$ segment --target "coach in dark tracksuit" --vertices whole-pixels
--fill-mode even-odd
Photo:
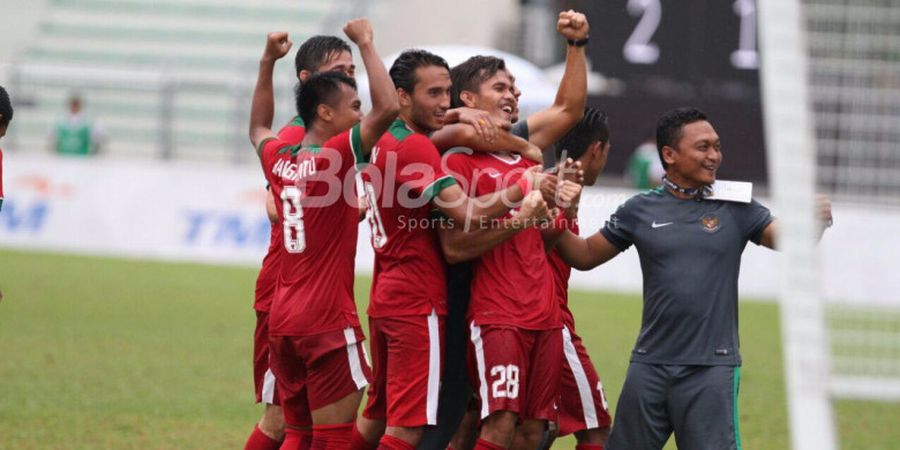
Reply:
[[[663,187],[633,197],[620,206],[601,231],[583,240],[567,231],[558,244],[559,253],[576,269],[587,270],[602,264],[634,244],[639,254],[643,278],[643,309],[642,324],[617,408],[606,450],[661,449],[674,431],[678,448],[720,450],[741,448],[738,423],[737,402],[741,362],[738,333],[738,279],[741,255],[748,241],[773,248],[777,224],[766,207],[751,199],[726,201],[708,199],[722,156],[719,137],[702,112],[687,108],[669,111],[657,123],[657,145],[666,173]],[[831,216],[829,200],[822,198],[819,205],[819,217],[830,224]]]

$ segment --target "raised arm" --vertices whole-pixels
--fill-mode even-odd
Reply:
[[[372,29],[368,19],[362,18],[352,20],[346,23],[343,30],[347,37],[357,45],[367,74],[372,102],[372,109],[362,120],[360,127],[363,153],[368,154],[371,149],[397,116],[399,109],[399,103],[394,85],[374,45]]]
[[[446,261],[452,264],[474,259],[481,256],[495,246],[507,240],[521,231],[533,226],[539,221],[548,217],[549,212],[545,203],[537,192],[532,192],[523,202],[518,214],[514,217],[501,220],[485,220],[480,226],[467,230],[463,223],[453,222],[453,226],[443,227],[438,229],[439,238]]]
[[[274,113],[273,71],[276,61],[286,55],[292,46],[292,42],[288,38],[287,32],[272,32],[267,35],[266,47],[259,64],[259,71],[252,101],[250,118],[249,133],[250,140],[257,152],[259,152],[260,143],[267,138],[276,136],[271,129]]]
[[[518,205],[532,189],[532,186],[538,185],[544,177],[539,166],[534,166],[524,173],[517,183],[505,189],[474,198],[468,197],[461,187],[457,184],[447,187],[440,191],[434,201],[435,206],[455,222],[459,224],[468,224],[472,226],[477,226],[487,219],[497,218],[505,214],[512,208]]]
[[[817,242],[821,240],[826,229],[832,226],[833,222],[832,208],[830,199],[824,195],[816,195],[816,215],[820,225],[818,231]],[[779,225],[779,221],[775,219],[764,229],[760,240],[760,244],[771,249],[776,250],[777,238]]]
[[[448,124],[432,134],[431,139],[441,154],[452,147],[466,147],[481,152],[503,152],[508,151],[519,154],[530,160],[541,163],[543,159],[541,148],[527,141],[504,130],[499,131],[491,138],[486,137],[485,133],[479,131],[472,125],[465,123]]]
[[[565,70],[553,105],[528,117],[529,138],[530,142],[543,149],[555,143],[577,123],[583,115],[587,93],[587,69],[584,46],[567,45],[567,50]],[[557,25],[558,32],[567,39],[573,41],[582,41],[588,38],[589,25],[584,14],[579,13],[569,10],[560,13]]]
[[[583,271],[592,269],[608,261],[620,253],[620,250],[607,240],[602,233],[598,232],[585,239],[574,234],[570,231],[566,229],[560,236],[557,242],[556,248],[559,254],[565,262],[575,269]]]

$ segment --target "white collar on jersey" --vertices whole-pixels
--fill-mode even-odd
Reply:
[[[509,165],[513,165],[518,163],[521,159],[521,155],[514,153],[508,152],[504,152],[500,154],[510,156],[514,159],[510,160],[500,157],[497,153],[492,152],[488,152],[489,155]]]

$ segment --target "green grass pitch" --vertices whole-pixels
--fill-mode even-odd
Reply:
[[[262,409],[253,403],[251,373],[251,337],[255,319],[251,306],[256,269],[0,251],[0,287],[4,295],[0,312],[0,449],[240,449]],[[755,302],[741,304],[742,345],[744,364],[740,400],[741,431],[745,449],[787,449],[788,437],[777,308],[773,303]],[[637,296],[576,292],[571,300],[578,328],[598,368],[613,408],[621,388],[629,354],[639,326],[641,305]],[[900,404],[838,402],[836,410],[843,449],[900,449]],[[360,276],[356,283],[359,309],[364,312],[369,280]],[[563,438],[554,448],[573,449],[574,441]]]

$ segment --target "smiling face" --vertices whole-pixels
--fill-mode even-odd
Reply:
[[[510,78],[512,83],[511,88],[512,93],[516,100],[515,107],[512,114],[511,123],[516,123],[519,119],[519,109],[518,104],[522,93],[516,84],[516,80],[514,76],[510,73]]]
[[[699,188],[705,185],[710,185],[715,182],[717,171],[722,161],[721,146],[719,137],[710,123],[704,119],[684,125],[681,130],[681,136],[674,148],[666,145],[662,150],[662,156],[668,166],[666,170],[667,177],[675,183],[681,186],[691,188]]]
[[[466,91],[460,92],[460,97],[465,104],[470,107],[483,110],[500,119],[511,122],[517,117],[518,112],[517,99],[514,93],[514,86],[513,81],[509,74],[506,70],[498,70],[494,75],[482,82],[479,86],[477,93]]]
[[[400,115],[407,123],[416,128],[418,132],[427,133],[441,129],[444,124],[444,118],[450,106],[450,97],[451,81],[449,72],[445,67],[431,65],[415,68],[415,81],[412,94],[402,89],[398,90],[401,109]]]

